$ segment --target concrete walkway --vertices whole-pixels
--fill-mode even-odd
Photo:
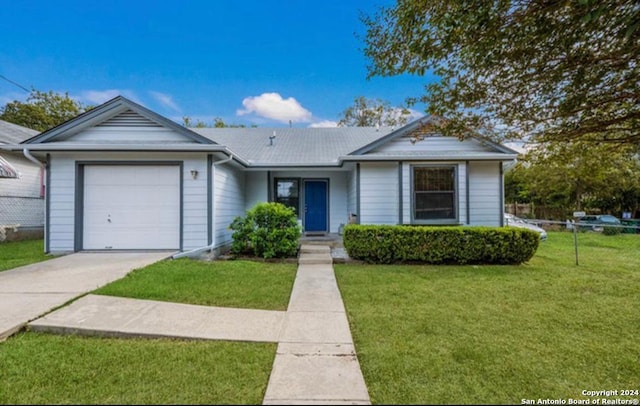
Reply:
[[[172,255],[174,252],[110,253],[82,253],[72,254],[9,270],[0,272],[0,340],[3,340],[23,328],[28,322],[81,295],[123,277],[134,269],[143,267]]]
[[[109,336],[134,336],[277,342],[278,347],[263,404],[371,404],[356,355],[344,307],[334,274],[329,246],[302,245],[299,265],[287,312],[246,309],[234,309],[92,295],[88,295],[29,324],[29,330]]]
[[[344,307],[334,274],[329,246],[311,245],[302,245],[298,269],[287,312],[284,326],[263,404],[267,405],[348,404],[370,404],[369,396],[356,355]]]

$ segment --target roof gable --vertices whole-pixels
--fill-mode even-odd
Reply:
[[[462,139],[455,137],[441,135],[435,128],[435,122],[429,116],[415,121],[380,138],[350,153],[349,160],[353,160],[359,157],[363,159],[404,159],[489,159],[512,159],[517,155],[516,151],[491,141],[474,136],[469,136]]]
[[[121,96],[117,97],[62,124],[23,142],[27,144],[37,144],[66,141],[97,143],[130,142],[186,142],[204,144],[213,144],[212,141],[148,109]],[[126,128],[127,132],[118,132],[118,128]],[[154,132],[149,132],[150,128]]]

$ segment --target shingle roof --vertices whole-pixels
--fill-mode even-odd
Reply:
[[[193,131],[219,144],[226,146],[246,160],[253,166],[296,165],[304,166],[335,165],[340,157],[344,156],[392,132],[394,128],[388,127],[338,127],[335,128],[192,128]],[[272,146],[269,139],[276,131]]]
[[[16,144],[33,137],[40,132],[28,128],[4,121],[0,119],[0,144]],[[18,172],[10,163],[0,156],[0,178],[18,178]]]
[[[0,144],[17,144],[22,142],[39,134],[39,132],[28,128],[4,121],[0,119]]]

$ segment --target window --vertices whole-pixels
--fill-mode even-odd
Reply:
[[[456,166],[414,166],[412,174],[412,213],[414,222],[419,223],[451,223],[456,222],[458,216],[456,204],[457,200],[456,193]]]
[[[294,211],[298,216],[299,206],[299,179],[275,179],[275,201],[283,204],[294,209]]]

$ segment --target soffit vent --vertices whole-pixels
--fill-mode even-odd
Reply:
[[[161,125],[131,110],[127,110],[113,117],[98,125],[98,127],[161,127]]]

